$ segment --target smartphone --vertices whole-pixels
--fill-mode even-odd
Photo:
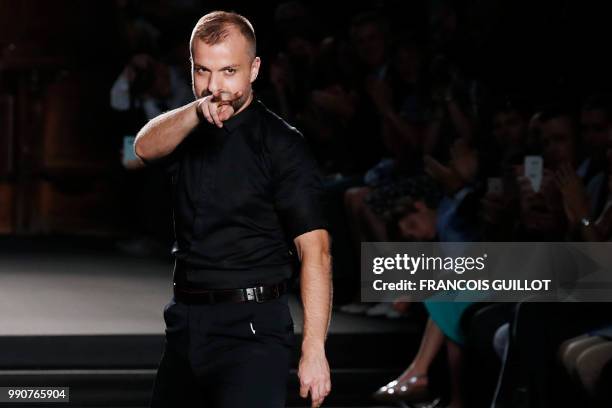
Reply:
[[[123,137],[123,150],[122,161],[123,165],[127,165],[128,162],[138,159],[134,151],[134,144],[136,136],[129,135]]]
[[[499,177],[489,177],[487,181],[487,193],[502,194],[503,192],[503,186],[502,179]]]
[[[543,168],[543,160],[542,156],[525,156],[524,161],[524,175],[530,182],[534,192],[539,192],[542,182]]]

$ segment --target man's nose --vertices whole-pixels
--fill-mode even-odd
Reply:
[[[218,91],[223,91],[221,78],[218,74],[212,73],[208,84],[208,91],[212,94],[213,94]]]

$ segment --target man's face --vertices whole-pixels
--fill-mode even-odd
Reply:
[[[385,38],[381,29],[375,23],[366,23],[356,28],[353,35],[354,45],[359,58],[370,68],[374,68],[384,63],[385,57]]]
[[[582,110],[580,119],[581,123],[582,135],[590,154],[599,155],[604,151],[606,147],[610,125],[606,114],[603,110],[596,109],[592,110]]]
[[[406,240],[419,241],[425,241],[433,239],[436,234],[436,214],[435,210],[429,209],[422,200],[414,203],[414,210],[404,215],[398,222],[399,232],[401,237]]]
[[[214,93],[218,90],[222,92],[224,97],[242,90],[242,97],[232,103],[236,112],[250,99],[252,90],[251,85],[256,78],[259,70],[260,62],[258,57],[254,58],[249,44],[245,37],[234,27],[230,27],[228,36],[217,44],[207,44],[198,38],[194,38],[192,46],[192,87],[197,99]]]
[[[499,112],[494,115],[493,124],[493,135],[500,145],[505,148],[512,146],[520,146],[523,142],[527,125],[521,115],[513,111],[508,111],[506,112]]]
[[[416,47],[408,45],[401,47],[396,51],[395,58],[395,68],[401,80],[406,83],[409,83],[417,78],[420,69],[421,61],[420,55],[418,50]]]
[[[547,167],[554,169],[562,163],[572,164],[575,160],[574,130],[570,119],[566,117],[556,117],[542,123],[541,128],[541,132],[544,160]]]

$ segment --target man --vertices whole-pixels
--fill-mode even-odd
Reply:
[[[293,324],[284,290],[291,271],[293,244],[300,262],[301,296],[304,309],[304,327],[298,371],[301,397],[312,399],[312,407],[319,407],[332,388],[324,346],[330,319],[332,296],[330,242],[322,207],[321,183],[316,164],[301,134],[254,99],[251,85],[258,75],[260,60],[256,55],[254,31],[249,21],[238,14],[218,11],[203,16],[194,27],[191,39],[192,76],[195,101],[151,120],[137,135],[134,152],[146,163],[155,163],[166,167],[172,178],[175,236],[174,299],[165,307],[166,343],[156,380],[152,401],[152,407],[186,406],[284,408],[287,379],[292,348]]]

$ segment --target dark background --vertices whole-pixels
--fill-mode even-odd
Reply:
[[[122,134],[108,104],[108,92],[118,74],[135,51],[126,44],[123,31],[128,21],[144,18],[160,30],[162,44],[187,42],[192,27],[200,16],[213,9],[235,10],[250,18],[256,29],[263,70],[256,84],[257,91],[267,88],[269,61],[282,47],[273,22],[276,2],[204,1],[173,2],[169,1],[6,1],[0,2],[0,229],[4,234],[114,234],[125,230],[125,218],[116,212],[126,207],[115,180],[122,178],[118,151]],[[612,86],[609,53],[609,16],[603,2],[567,1],[498,1],[448,1],[458,12],[461,29],[454,52],[465,73],[484,82],[492,94],[518,93],[532,101],[561,97],[575,100],[593,90],[607,90]],[[348,25],[352,17],[362,11],[375,9],[388,16],[393,28],[407,29],[427,42],[430,1],[333,2],[311,1],[306,4],[310,11],[317,36],[346,38]]]

